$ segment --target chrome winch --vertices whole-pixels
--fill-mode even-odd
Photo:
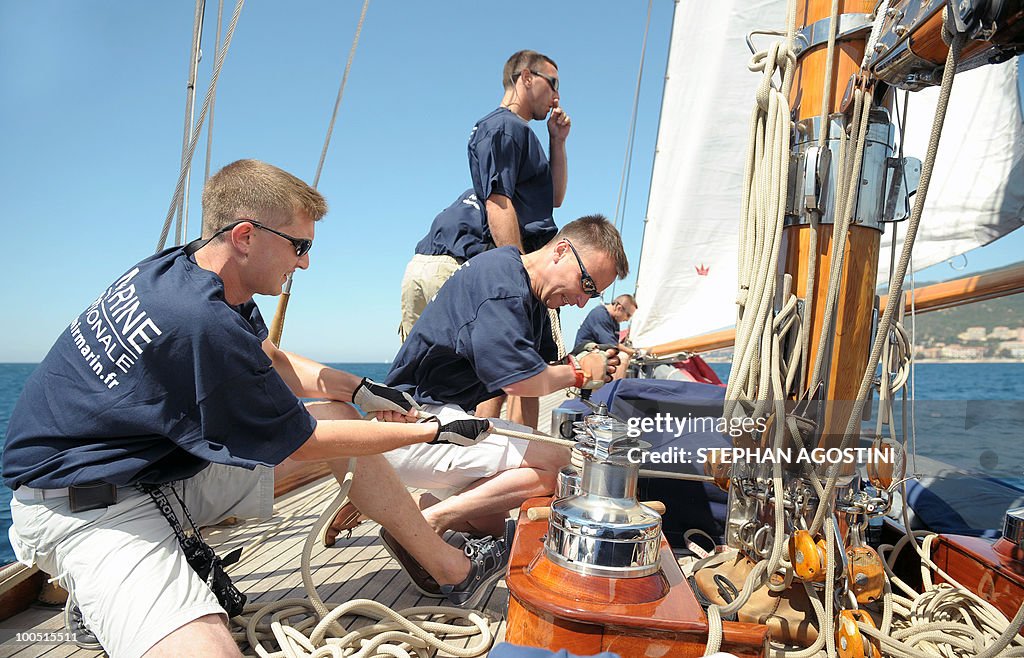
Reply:
[[[640,464],[629,462],[629,450],[650,446],[628,436],[626,424],[607,415],[594,413],[581,422],[573,423],[576,444],[573,449],[574,462],[581,462],[577,480],[570,465],[559,474],[559,495],[552,504],[545,547],[546,556],[556,564],[580,574],[616,578],[636,578],[656,573],[660,567],[661,516],[635,499]]]

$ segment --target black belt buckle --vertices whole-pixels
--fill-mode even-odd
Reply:
[[[100,482],[81,485],[74,485],[69,487],[69,501],[70,511],[74,513],[87,511],[107,507],[117,502],[117,486],[108,483]]]

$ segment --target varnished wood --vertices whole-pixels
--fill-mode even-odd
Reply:
[[[909,46],[914,55],[938,65],[943,65],[948,55],[948,45],[942,40],[942,16],[944,5],[940,5],[928,19],[915,25],[909,35]],[[1024,9],[1019,8],[1001,21],[997,32],[990,41],[970,41],[965,44],[961,53],[961,61],[966,61],[992,48],[992,43],[1019,43],[1021,39],[1021,32],[1024,27]]]
[[[1024,563],[1012,551],[998,552],[993,541],[983,538],[954,535],[940,535],[933,547],[932,559],[942,570],[948,573],[966,588],[992,604],[1011,620],[1024,601]]]
[[[1016,265],[992,272],[924,286],[916,289],[913,296],[913,306],[909,294],[905,302],[905,312],[910,313],[912,309],[917,314],[943,309],[1020,293],[1024,293],[1024,265]],[[730,347],[734,344],[735,329],[728,329],[658,345],[648,349],[649,353],[658,356],[684,351],[698,353]],[[805,278],[797,282],[797,295],[803,297],[806,287]],[[884,310],[888,295],[882,295],[879,307]],[[799,237],[810,237],[805,230]],[[830,240],[831,227],[827,227],[827,235]],[[823,264],[819,257],[819,268]],[[828,268],[826,259],[824,267]]]
[[[917,313],[954,307],[967,303],[992,299],[1024,292],[1024,263],[979,275],[965,277],[951,281],[930,285],[917,289],[913,296],[913,307]],[[887,295],[881,297],[880,307],[884,309],[888,299]],[[904,307],[909,312],[911,308],[911,300],[909,294]]]
[[[287,461],[275,468],[274,493],[275,498],[281,496],[307,484],[314,482],[331,474],[330,469],[322,462],[303,462]]]
[[[547,522],[528,520],[527,509],[549,505],[549,499],[539,497],[524,504],[513,544],[507,580],[510,596],[506,637],[510,642],[553,649],[565,648],[575,653],[617,652],[624,656],[667,655],[684,657],[704,655],[708,630],[707,619],[680,571],[669,546],[663,538],[661,550],[662,570],[657,574],[641,578],[621,579],[582,576],[551,563],[544,554],[542,539],[547,530]],[[723,650],[745,658],[763,656],[768,630],[764,625],[725,622]]]
[[[5,620],[27,609],[29,605],[35,602],[47,578],[46,574],[34,568],[25,567],[24,577],[5,591],[0,599],[0,621]]]

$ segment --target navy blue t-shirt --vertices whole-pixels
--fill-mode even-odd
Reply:
[[[483,202],[492,194],[500,194],[510,198],[516,211],[525,252],[529,253],[545,245],[558,232],[553,220],[553,183],[549,161],[541,143],[526,121],[507,108],[499,107],[480,120],[473,129],[468,146],[470,168],[475,194]],[[493,243],[488,226],[484,223],[484,239]]]
[[[180,247],[166,250],[141,262],[113,283],[62,334],[29,379],[11,417],[3,455],[3,480],[8,487],[57,488],[100,481],[118,485],[170,482],[196,474],[212,462],[249,468],[280,463],[308,438],[317,424],[274,369],[260,346],[268,331],[253,301],[234,307],[226,304],[221,277],[196,265]]]
[[[600,304],[588,314],[578,330],[575,341],[574,353],[580,351],[585,344],[589,342],[614,345],[618,344],[619,323],[614,320],[604,304]]]
[[[485,211],[473,190],[469,188],[454,203],[436,216],[427,234],[416,246],[415,253],[425,255],[449,255],[461,261],[467,260],[493,246],[483,236],[483,227],[485,223]]]
[[[468,411],[475,409],[478,404],[499,395],[503,387],[541,373],[558,355],[553,341],[547,308],[531,291],[529,278],[517,249],[510,246],[489,251],[468,261],[447,280],[434,301],[428,304],[395,358],[385,383],[410,393],[419,403],[455,404]]]
[[[437,215],[426,236],[417,244],[415,253],[426,255],[449,255],[461,260],[470,258],[494,246],[486,216],[485,201],[492,194],[497,193],[510,198],[516,211],[525,252],[533,251],[547,244],[558,231],[553,219],[553,182],[547,154],[526,121],[506,108],[498,108],[483,118],[474,126],[468,145],[469,164],[474,188],[465,192],[450,206]]]

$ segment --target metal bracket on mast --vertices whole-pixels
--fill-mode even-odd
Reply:
[[[884,223],[905,220],[909,215],[909,196],[916,191],[922,164],[917,158],[893,158],[895,147],[895,130],[885,109],[876,109],[871,112],[861,171],[861,184],[858,188],[853,224],[882,230]],[[811,213],[816,213],[821,224],[833,224],[835,208],[834,188],[838,169],[838,159],[832,156],[839,150],[839,135],[846,128],[843,114],[830,116],[828,138],[824,149],[818,148],[819,118],[813,117],[794,124],[793,152],[790,159],[790,182],[787,197],[786,226],[809,225]]]
[[[826,17],[797,30],[794,41],[794,53],[798,57],[807,50],[828,42],[830,30],[831,17]],[[864,32],[870,31],[872,27],[872,15],[865,13],[849,13],[839,15],[836,33],[836,40],[840,41],[863,37]]]

